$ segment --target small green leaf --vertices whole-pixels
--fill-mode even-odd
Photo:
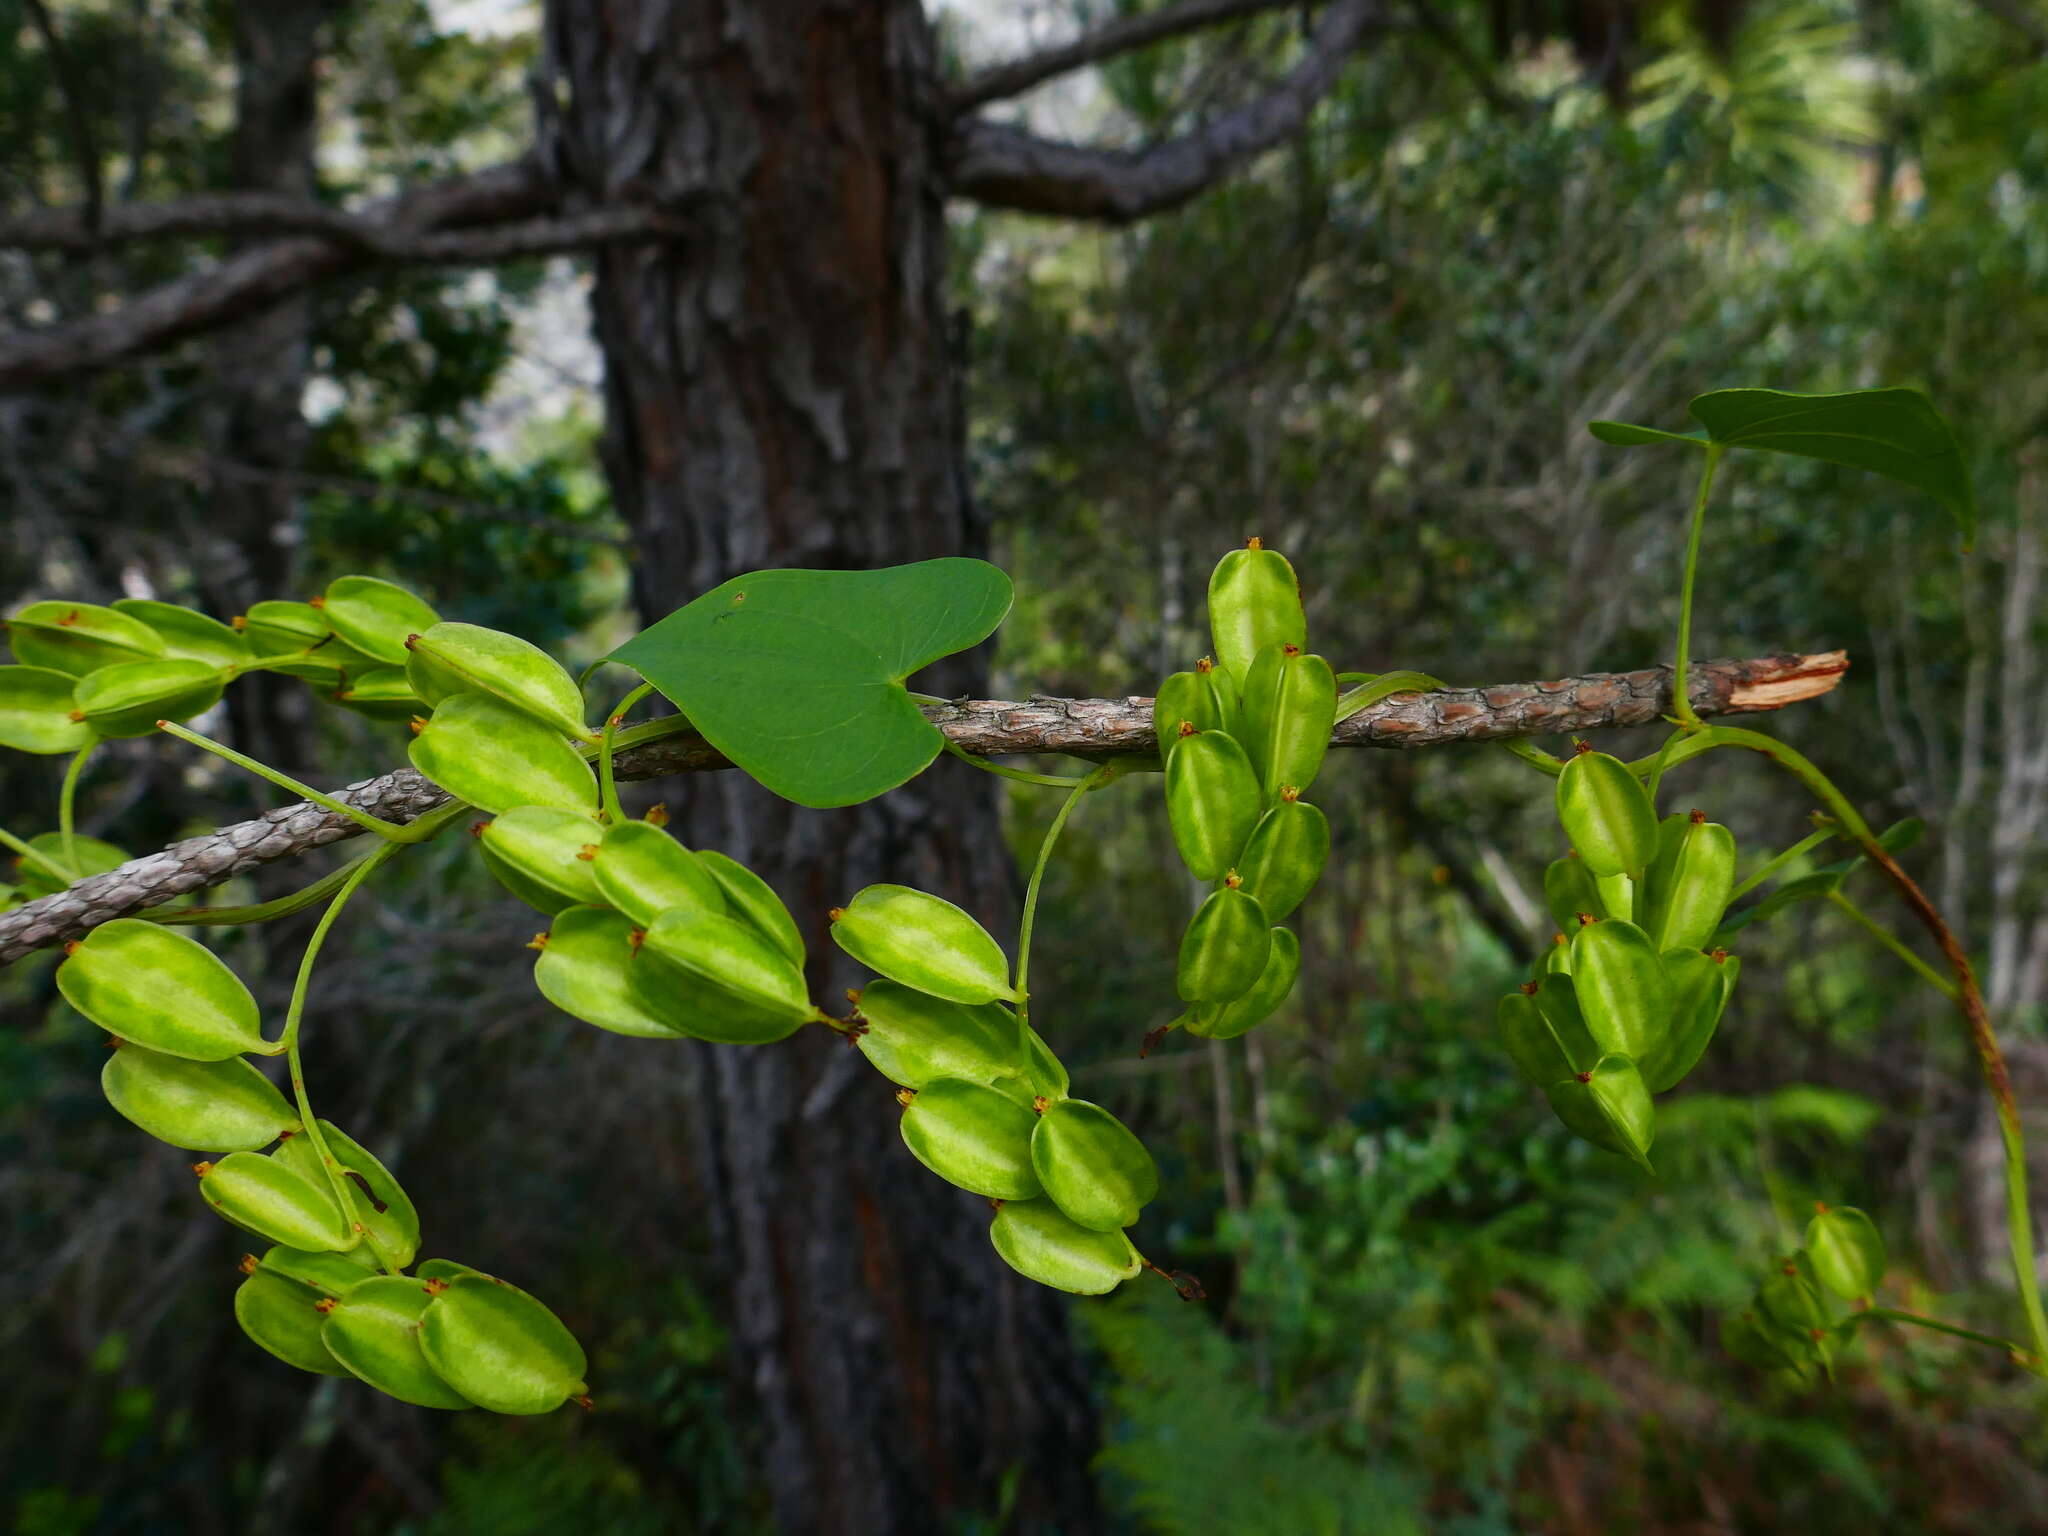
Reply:
[[[1752,388],[1715,391],[1693,399],[1688,409],[1717,443],[1785,453],[1868,470],[1930,494],[1952,512],[1967,548],[1974,543],[1976,509],[1966,466],[1949,424],[1922,392],[1907,388],[1881,388],[1833,394],[1810,394]]]
[[[896,787],[922,771],[941,751],[944,739],[904,688],[907,677],[938,659],[973,646],[991,634],[1009,610],[1013,591],[1005,573],[978,559],[945,558],[874,571],[781,570],[758,572],[729,581],[643,631],[611,654],[658,687],[711,743],[769,789],[802,805],[821,808],[858,803]]]

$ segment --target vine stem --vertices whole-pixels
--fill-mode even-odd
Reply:
[[[1761,733],[1737,727],[1702,726],[1671,754],[1674,763],[1724,745],[1758,752],[1793,775],[1818,798],[1844,835],[1881,869],[1937,945],[1955,980],[1953,998],[1971,1039],[1999,1122],[2004,1160],[2009,1254],[2028,1332],[2030,1370],[2048,1377],[2048,1313],[2044,1313],[2037,1272],[2023,1129],[2009,1072],[1971,961],[1959,938],[1913,879],[1904,871],[1857,810],[1817,766],[1787,745]]]
[[[76,795],[83,769],[101,739],[94,734],[70,759],[61,786],[59,804],[59,825],[65,861],[75,869],[77,865],[75,846],[75,809]]]
[[[1724,447],[1719,444],[1709,444],[1690,524],[1683,574],[1673,683],[1674,705],[1678,719],[1688,727],[1696,727],[1700,722],[1689,700],[1688,674],[1695,579],[1705,517],[1716,473]]]
[[[1975,1331],[1918,1314],[1890,1308],[1867,1308],[1851,1315],[1849,1322],[1859,1325],[1866,1321],[1885,1321],[1913,1325],[2003,1350],[2017,1358],[2025,1358],[2026,1352],[2013,1341]]]
[[[300,1052],[300,1039],[304,1008],[314,965],[328,934],[344,906],[370,875],[401,850],[403,844],[387,842],[350,868],[348,875],[320,918],[304,950],[294,984],[281,1041],[285,1048],[288,1070],[303,1131],[307,1135],[326,1172],[335,1200],[344,1217],[354,1209],[352,1195],[319,1127],[305,1085]],[[399,1275],[400,1267],[368,1231],[362,1233],[385,1272]]]
[[[1015,980],[1020,1040],[1028,1040],[1029,1006],[1028,979],[1030,952],[1036,909],[1043,880],[1054,846],[1081,797],[1111,776],[1107,766],[1095,770],[1074,785],[1054,817],[1042,842],[1026,890],[1020,924]]]
[[[607,716],[602,730],[598,752],[602,805],[605,820],[612,825],[623,821],[625,817],[616,786],[613,762],[615,735],[625,716],[635,705],[656,690],[653,683],[644,683],[630,691]]]

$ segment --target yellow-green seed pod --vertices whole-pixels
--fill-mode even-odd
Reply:
[[[275,1085],[244,1060],[198,1061],[165,1054],[119,1040],[102,1069],[102,1089],[113,1109],[150,1135],[180,1148],[218,1152],[257,1150],[300,1127],[301,1122]]]
[[[1765,1320],[1781,1333],[1812,1340],[1814,1333],[1826,1330],[1828,1320],[1825,1305],[1812,1275],[1810,1256],[1800,1251],[1760,1286],[1757,1295],[1758,1308]]]
[[[637,957],[636,926],[621,913],[594,906],[572,906],[557,914],[541,948],[534,972],[536,987],[550,1003],[575,1018],[614,1033],[642,1038],[673,1039],[687,1031],[669,1022],[668,1014],[651,1009],[636,982],[642,967]]]
[[[260,1152],[238,1151],[210,1164],[198,1163],[200,1192],[207,1205],[230,1221],[277,1243],[305,1250],[340,1251],[355,1246],[361,1235],[350,1226],[325,1183],[314,1184],[292,1167]]]
[[[73,693],[76,680],[72,675],[52,669],[28,666],[0,666],[0,747],[37,755],[71,754],[85,746],[93,732],[76,710]]]
[[[654,1006],[652,1012],[697,1036],[741,1043],[763,1043],[786,1036],[814,1016],[802,972],[783,952],[734,919],[677,908],[662,913],[646,928],[636,967],[636,984],[644,1001],[660,981],[645,974],[648,961],[680,974],[668,983],[668,1007]],[[679,1021],[685,1011],[694,1015],[686,1026]]]
[[[1566,933],[1579,927],[1579,914],[1587,914],[1597,918],[1615,915],[1605,911],[1599,897],[1595,880],[1583,861],[1573,854],[1548,864],[1544,877],[1544,889],[1546,906],[1555,926]]]
[[[1226,1039],[1239,1037],[1274,1014],[1292,992],[1298,978],[1301,960],[1299,941],[1289,928],[1275,927],[1270,930],[1271,943],[1266,964],[1254,986],[1238,997],[1222,1004],[1199,1004],[1186,1016],[1185,1027],[1190,1035],[1205,1038]]]
[[[586,1395],[587,1358],[581,1345],[550,1309],[523,1290],[489,1276],[472,1273],[452,1279],[433,1298],[420,1322],[419,1341],[427,1361],[445,1382],[479,1406],[501,1414],[528,1415],[549,1412],[571,1399]]]
[[[404,721],[427,715],[430,705],[414,692],[409,678],[402,668],[376,667],[360,673],[343,675],[331,697],[346,708],[373,720]]]
[[[1655,1094],[1670,1090],[1692,1071],[1710,1042],[1740,973],[1741,960],[1718,950],[1711,956],[1696,949],[1666,951],[1660,958],[1666,981],[1669,1025],[1640,1063],[1647,1087]]]
[[[497,814],[521,805],[536,804],[584,812],[597,805],[597,783],[591,767],[560,733],[524,712],[485,695],[468,693],[445,699],[412,742],[408,753],[413,767],[456,798]]]
[[[880,978],[859,991],[856,1006],[865,1026],[854,1042],[873,1067],[889,1080],[917,1090],[942,1077],[987,1084],[1004,1077],[1026,1082],[1029,1064],[1016,1015],[998,1002],[970,1006],[938,998],[898,982]]]
[[[1213,572],[1209,586],[1209,619],[1218,660],[1234,685],[1242,685],[1258,652],[1268,645],[1306,646],[1306,623],[1296,575],[1284,557],[1252,539],[1247,548],[1226,553]]]
[[[1872,1220],[1856,1207],[1821,1207],[1810,1221],[1806,1233],[1805,1247],[1815,1279],[1842,1298],[1852,1302],[1872,1295],[1881,1283],[1887,1266],[1885,1243]]]
[[[1027,1058],[1026,1078],[1037,1094],[1054,1101],[1064,1098],[1070,1089],[1070,1074],[1036,1030],[1027,1027],[1025,1031],[1025,1046]]]
[[[720,884],[701,858],[662,828],[643,821],[623,821],[604,830],[592,868],[601,899],[646,927],[659,914],[676,908],[717,916],[728,916]]]
[[[247,1336],[262,1348],[295,1368],[322,1375],[347,1376],[349,1372],[329,1353],[322,1341],[323,1312],[319,1293],[291,1279],[259,1268],[238,1286],[233,1302],[235,1317]]]
[[[265,669],[336,687],[344,674],[352,676],[379,668],[380,663],[341,640],[330,627],[322,609],[307,603],[269,599],[255,604],[236,622],[255,657],[270,664]]]
[[[1660,956],[1640,927],[1612,918],[1584,926],[1572,940],[1571,975],[1575,996],[1588,1030],[1604,1052],[1625,1055],[1640,1062],[1662,1044],[1670,1027],[1669,995]]]
[[[372,577],[353,575],[336,578],[329,585],[319,606],[330,628],[348,645],[384,666],[403,667],[408,663],[407,638],[428,631],[440,621],[431,606],[403,587]]]
[[[807,947],[795,921],[782,899],[764,879],[726,854],[712,849],[697,850],[696,857],[720,886],[728,911],[771,941],[801,968],[807,961]]]
[[[1142,1259],[1123,1231],[1096,1232],[1069,1219],[1048,1199],[1004,1203],[997,1212],[990,1229],[991,1242],[1004,1262],[1027,1278],[1056,1289],[1083,1295],[1105,1294],[1140,1272]]]
[[[433,704],[462,692],[485,693],[525,711],[566,736],[586,738],[592,734],[584,722],[582,695],[571,675],[547,653],[514,635],[476,625],[443,621],[417,633],[410,644],[405,665],[415,690]]]
[[[1303,791],[1315,780],[1327,751],[1337,705],[1337,688],[1334,673],[1326,659],[1291,646],[1268,646],[1258,653],[1245,679],[1238,735],[1259,778],[1266,803],[1277,803],[1284,786]]]
[[[1178,955],[1176,985],[1184,1002],[1218,1005],[1243,995],[1255,985],[1265,969],[1272,943],[1272,931],[1258,902],[1241,891],[1227,886],[1212,893],[1200,907],[1184,933]]]
[[[831,911],[832,939],[851,957],[885,977],[942,998],[968,1004],[1017,1000],[1006,958],[999,943],[965,910],[935,895],[900,885],[880,884],[865,887],[845,907]]]
[[[1640,923],[1660,950],[1704,949],[1721,923],[1735,882],[1737,854],[1732,833],[1724,826],[1706,821],[1703,811],[1672,815],[1660,823],[1657,854],[1648,872],[1642,889]]]
[[[1033,1112],[989,1085],[956,1078],[937,1078],[915,1092],[901,1117],[900,1132],[905,1145],[922,1164],[941,1178],[972,1193],[999,1199],[1032,1199],[1042,1191],[1032,1158],[1032,1139],[1037,1120]]]
[[[1600,912],[1602,916],[1623,921],[1635,921],[1635,883],[1629,875],[1599,876],[1595,881]]]
[[[1653,1139],[1654,1107],[1634,1061],[1624,1055],[1607,1055],[1592,1070],[1565,1079],[1546,1088],[1546,1096],[1560,1120],[1582,1138],[1606,1150],[1622,1153],[1649,1170],[1648,1152]]]
[[[1158,1194],[1159,1178],[1156,1163],[1139,1138],[1111,1113],[1087,1101],[1068,1099],[1048,1107],[1030,1136],[1030,1161],[1047,1196],[1072,1221],[1091,1230],[1114,1231],[1135,1224],[1144,1206]]]
[[[1565,932],[1553,933],[1551,944],[1545,948],[1532,968],[1532,979],[1540,981],[1551,975],[1569,976],[1571,951],[1569,938]],[[1574,931],[1579,926],[1576,922],[1572,925]]]
[[[1270,923],[1284,921],[1315,886],[1327,862],[1330,844],[1328,820],[1318,808],[1294,797],[1284,788],[1279,801],[1257,822],[1236,865],[1241,889],[1258,900]]]
[[[224,1061],[243,1054],[277,1054],[283,1047],[262,1040],[258,1008],[246,985],[206,947],[182,932],[137,919],[116,919],[100,926],[71,948],[55,974],[60,992],[87,1019],[121,1038],[160,1052],[199,1061]]]
[[[107,665],[163,657],[166,648],[162,637],[145,624],[114,609],[91,604],[52,600],[32,603],[16,611],[7,620],[7,638],[17,663],[81,677]]]
[[[599,905],[604,903],[595,868],[596,854],[603,831],[590,813],[533,805],[515,807],[482,826],[476,833],[481,856],[493,875],[515,896],[544,912],[555,914],[572,905]]]
[[[353,1249],[340,1253],[301,1250],[279,1245],[269,1248],[257,1262],[261,1270],[305,1286],[314,1296],[341,1297],[368,1275],[379,1272],[378,1259],[367,1245],[360,1244]],[[245,1257],[244,1268],[249,1268]]]
[[[350,1218],[395,1263],[403,1268],[416,1256],[421,1236],[420,1220],[413,1202],[382,1162],[324,1118],[317,1123],[328,1152],[343,1175],[342,1184],[349,1194]],[[310,1137],[302,1134],[287,1138],[271,1156],[310,1182],[328,1189],[327,1174]]]
[[[1265,807],[1258,776],[1242,746],[1226,731],[1206,731],[1181,737],[1166,758],[1166,795],[1170,824],[1184,864],[1200,880],[1215,880],[1236,865]]]
[[[1163,681],[1154,702],[1154,723],[1162,760],[1190,726],[1193,731],[1232,730],[1236,723],[1235,691],[1207,657],[1198,662],[1195,670],[1176,672]]]
[[[80,880],[108,872],[129,861],[131,856],[124,850],[102,840],[83,836],[72,839],[67,859],[66,840],[60,832],[36,834],[26,840],[27,846],[35,853],[75,870]],[[33,899],[63,890],[67,885],[41,863],[16,855],[13,865],[24,899]]]
[[[439,1279],[449,1281],[465,1276],[482,1274],[478,1269],[450,1260],[436,1258],[423,1261],[416,1266],[414,1272],[421,1280]]]
[[[220,700],[226,679],[220,670],[192,660],[149,660],[111,664],[80,678],[74,691],[75,705],[88,727],[100,737],[120,739],[153,735],[159,720],[185,720],[204,712]]]
[[[1645,787],[1619,758],[1584,749],[1568,760],[1557,781],[1556,802],[1560,822],[1573,848],[1595,878],[1619,875],[1639,876],[1655,856],[1658,825]]]
[[[246,638],[228,625],[192,608],[153,600],[123,598],[112,605],[115,610],[150,627],[163,640],[165,657],[200,661],[219,670],[237,667],[252,659],[253,653]]]
[[[332,1356],[352,1375],[400,1401],[427,1408],[458,1410],[477,1405],[441,1378],[423,1351],[423,1318],[439,1298],[430,1292],[429,1283],[412,1277],[383,1275],[366,1278],[332,1306],[322,1328],[322,1342]]]
[[[1521,990],[1501,996],[1495,1013],[1500,1043],[1521,1076],[1533,1086],[1543,1090],[1582,1069],[1568,1053],[1545,1019],[1532,992]]]

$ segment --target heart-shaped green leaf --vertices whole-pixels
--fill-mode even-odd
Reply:
[[[922,771],[942,749],[943,738],[905,691],[905,679],[933,661],[975,645],[992,633],[1011,607],[1012,587],[1005,573],[978,559],[944,558],[874,571],[774,570],[734,578],[663,619],[611,653],[660,689],[722,753],[774,792],[803,805],[822,808],[858,803],[896,787]]]

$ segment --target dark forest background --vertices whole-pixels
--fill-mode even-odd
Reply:
[[[973,134],[932,127],[987,65],[1158,7],[1107,3],[921,11],[898,0],[434,6],[418,0],[0,0],[0,601],[152,595],[226,615],[363,570],[415,585],[448,616],[513,629],[579,665],[737,569],[987,553],[1020,592],[994,650],[944,691],[1140,694],[1205,649],[1201,593],[1215,557],[1254,533],[1296,561],[1318,646],[1342,669],[1412,667],[1470,684],[1645,666],[1668,658],[1691,464],[1597,446],[1589,417],[1681,424],[1689,395],[1722,386],[1922,386],[1959,426],[1986,514],[1977,553],[1962,557],[1940,509],[1884,482],[1794,459],[1738,461],[1709,527],[1695,655],[1849,650],[1844,687],[1773,722],[1879,821],[1927,819],[1908,864],[1971,939],[2026,1104],[2048,1107],[2048,617],[2040,592],[2048,454],[2048,12],[2035,0],[1607,0],[1212,8],[1218,21],[991,98]],[[185,1157],[138,1134],[100,1098],[98,1032],[57,1001],[47,954],[0,972],[0,1510],[24,1536],[263,1531],[409,1536],[786,1531],[1401,1533],[1990,1532],[2048,1530],[2040,1382],[1965,1342],[1875,1335],[1832,1386],[1793,1387],[1727,1358],[1717,1331],[1819,1198],[1870,1210],[1891,1242],[1896,1302],[2010,1332],[1996,1127],[1953,1012],[1830,903],[1802,904],[1744,932],[1744,983],[1712,1053],[1659,1119],[1657,1179],[1568,1138],[1493,1045],[1493,1005],[1547,936],[1540,871],[1559,850],[1547,783],[1497,751],[1345,754],[1325,775],[1339,853],[1300,919],[1308,964],[1286,1012],[1241,1042],[1136,1050],[1169,998],[1182,886],[1157,804],[1138,792],[1085,804],[1049,878],[1033,971],[1037,1021],[1096,1098],[1143,1133],[1166,1173],[1140,1241],[1209,1288],[1199,1307],[1152,1283],[1079,1304],[1016,1283],[984,1248],[984,1211],[915,1168],[875,1081],[835,1097],[826,1046],[672,1047],[599,1035],[536,997],[522,946],[535,925],[454,838],[352,908],[323,969],[306,1048],[321,1107],[394,1165],[427,1217],[430,1248],[479,1256],[553,1300],[590,1346],[597,1411],[530,1420],[438,1415],[286,1369],[242,1338],[228,1308],[240,1245],[192,1200]],[[1005,922],[1057,796],[939,763],[924,782],[842,820],[787,814],[724,783],[639,787],[797,894],[905,871]],[[121,212],[236,190],[354,210],[511,163],[537,167],[539,232],[365,249],[256,219],[130,239]],[[148,740],[106,750],[83,785],[83,829],[139,852],[273,804],[261,786]],[[338,785],[396,764],[406,739],[281,679],[240,684],[217,730],[296,775]],[[113,344],[129,305],[288,242],[354,253],[273,294]],[[1683,785],[1755,857],[1801,836],[1808,805],[1759,766],[1714,758]],[[1151,195],[1145,159],[1303,81],[1302,117],[1258,152]],[[229,934],[222,950],[272,1006],[287,992],[304,919]],[[55,770],[0,759],[0,824],[25,837],[54,823]],[[1025,135],[1111,157],[1026,177]],[[248,899],[282,893],[330,867],[321,855],[238,882]]]

